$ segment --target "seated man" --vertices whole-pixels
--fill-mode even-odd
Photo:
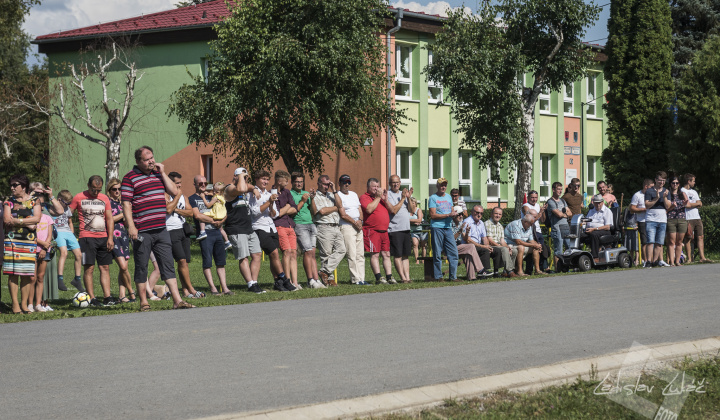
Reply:
[[[519,276],[526,276],[522,269],[522,262],[524,257],[530,252],[532,252],[535,271],[539,274],[548,274],[539,269],[540,257],[540,253],[543,246],[534,240],[533,226],[535,221],[535,215],[528,213],[522,218],[509,223],[505,229],[504,234],[506,241],[513,249],[513,251],[517,250],[517,256],[515,262],[515,273]]]
[[[600,237],[611,234],[610,229],[613,224],[613,217],[612,213],[604,204],[603,195],[595,194],[592,199],[594,207],[588,212],[587,217],[593,220],[586,223],[586,228],[581,237],[581,242],[590,244],[592,257],[597,261],[600,244]]]
[[[491,218],[484,222],[487,234],[487,238],[489,243],[493,248],[491,255],[495,263],[494,268],[494,274],[496,277],[502,265],[505,270],[503,274],[506,277],[513,277],[518,275],[513,270],[515,260],[517,256],[517,249],[507,244],[504,238],[504,228],[500,222],[503,215],[503,210],[499,207],[494,207]]]

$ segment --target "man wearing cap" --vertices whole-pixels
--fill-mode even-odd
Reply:
[[[452,198],[446,193],[448,180],[443,177],[437,179],[437,192],[430,197],[428,205],[430,216],[430,224],[432,240],[433,261],[434,277],[436,281],[443,281],[442,264],[442,252],[445,252],[449,263],[449,276],[451,281],[457,281],[458,252],[452,228],[452,220],[459,213],[453,209]]]
[[[339,179],[340,190],[335,195],[336,204],[340,215],[340,227],[344,240],[351,283],[355,285],[370,285],[365,280],[365,267],[362,211],[358,195],[354,192],[349,190],[351,183],[351,179],[349,175],[342,175]]]
[[[376,284],[393,284],[397,283],[392,276],[392,267],[390,259],[390,242],[388,233],[388,229],[390,221],[387,203],[387,192],[382,189],[379,185],[379,181],[374,178],[369,178],[366,185],[367,191],[360,198],[360,202],[363,213],[363,233],[364,237],[365,251],[371,253],[371,268],[376,279]],[[379,260],[381,254],[383,258],[383,266],[387,277],[383,279],[380,271]]]
[[[390,242],[390,255],[394,257],[395,267],[400,276],[401,283],[411,283],[409,269],[409,256],[412,251],[412,238],[410,228],[410,215],[415,213],[415,204],[409,200],[412,194],[412,187],[410,190],[404,189],[400,191],[401,178],[397,175],[390,176],[390,191],[387,192],[386,206],[390,214],[390,221],[388,229]]]
[[[613,225],[613,216],[611,211],[605,206],[602,194],[595,194],[592,199],[594,207],[587,213],[587,218],[592,219],[587,222],[585,231],[580,238],[583,243],[589,243],[591,248],[591,254],[594,259],[598,259],[600,244],[600,238],[611,234],[610,230]]]
[[[332,274],[342,260],[346,253],[344,241],[339,225],[340,217],[336,203],[335,194],[335,186],[328,175],[321,175],[318,179],[318,189],[311,203],[311,211],[314,216],[317,229],[317,242],[322,266],[318,274],[323,285],[337,286],[337,280]]]

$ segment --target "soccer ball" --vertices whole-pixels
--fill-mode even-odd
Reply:
[[[76,307],[82,308],[86,308],[90,305],[90,301],[91,299],[88,293],[84,292],[79,292],[74,295],[74,296],[72,300],[72,305]]]

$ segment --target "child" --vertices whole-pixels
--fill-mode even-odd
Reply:
[[[78,240],[73,232],[72,211],[69,206],[74,196],[67,190],[62,190],[58,195],[58,200],[64,210],[62,214],[57,215],[51,210],[51,214],[54,218],[55,227],[58,234],[56,240],[60,253],[58,260],[58,288],[62,291],[67,291],[63,278],[65,262],[69,251],[73,252],[75,258],[74,261],[75,276],[71,283],[79,292],[84,292],[85,290],[82,284],[82,256]]]
[[[34,289],[34,297],[35,305],[32,306],[35,312],[42,312],[53,311],[53,309],[42,300],[45,273],[48,261],[52,258],[52,230],[53,220],[51,216],[43,214],[40,221],[37,226],[36,230],[37,240],[37,262]],[[29,304],[28,308],[32,307]]]
[[[200,195],[205,205],[210,211],[204,214],[216,220],[221,220],[227,217],[227,211],[225,207],[226,200],[225,200],[224,195],[225,185],[221,182],[217,182],[213,187],[213,193],[214,195],[210,201],[207,201],[205,195]],[[225,250],[230,249],[232,246],[223,228],[219,228],[220,232],[225,242]],[[197,239],[200,240],[204,239],[208,236],[205,231],[205,223],[200,222],[199,224],[201,232]]]

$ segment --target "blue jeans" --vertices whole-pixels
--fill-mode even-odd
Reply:
[[[648,244],[655,244],[659,246],[663,246],[664,245],[666,229],[667,223],[663,222],[654,222],[646,220],[646,232],[647,236]]]
[[[434,278],[439,279],[443,278],[442,269],[442,252],[444,251],[448,259],[449,265],[449,278],[452,280],[457,278],[458,254],[457,248],[453,232],[451,228],[435,228],[431,227],[432,245],[433,258]]]
[[[568,249],[570,248],[570,239],[563,239],[561,229],[553,229],[551,232],[551,236],[553,240],[553,247],[554,253],[557,257],[563,253],[563,246]]]

